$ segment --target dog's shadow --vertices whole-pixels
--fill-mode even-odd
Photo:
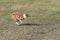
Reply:
[[[21,24],[21,26],[40,26],[40,24],[34,23],[24,23],[26,24]]]

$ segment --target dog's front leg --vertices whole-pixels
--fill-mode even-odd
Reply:
[[[17,19],[15,24],[17,25],[21,25],[22,24],[22,20],[18,19]]]
[[[22,24],[22,20],[18,20],[20,21],[20,24]]]

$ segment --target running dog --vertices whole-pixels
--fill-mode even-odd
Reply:
[[[12,16],[12,21],[13,19],[16,23],[14,24],[18,25],[22,24],[22,20],[23,20],[29,17],[29,15],[28,14],[24,14],[12,13],[11,18]]]

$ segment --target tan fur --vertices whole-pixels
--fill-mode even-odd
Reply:
[[[16,19],[21,19],[19,20],[23,19],[23,14],[13,13],[12,12],[12,16],[11,14],[13,20],[16,21]],[[26,16],[27,17],[29,17],[27,13]]]

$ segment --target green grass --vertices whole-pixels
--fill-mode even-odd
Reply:
[[[60,40],[60,30],[59,32],[60,28],[60,0],[0,0],[0,40]],[[19,26],[15,25],[15,23],[16,22],[12,21],[10,14],[14,12],[25,13],[29,14],[30,18],[29,16],[29,19],[23,20],[23,25]]]

